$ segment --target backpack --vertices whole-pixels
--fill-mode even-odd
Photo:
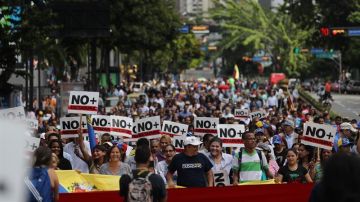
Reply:
[[[146,173],[139,173],[133,178],[129,184],[129,188],[128,193],[127,202],[151,202],[153,201],[152,190],[152,185],[150,181],[149,182],[149,177],[153,174],[149,172],[144,172]]]
[[[244,148],[240,148],[239,154],[238,157],[239,173],[241,170],[242,155]],[[262,154],[260,150],[256,149],[256,151],[259,157],[260,161],[261,170],[264,172],[264,167],[263,163]]]

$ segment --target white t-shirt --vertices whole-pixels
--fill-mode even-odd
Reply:
[[[89,173],[89,168],[88,164],[76,155],[74,151],[75,150],[75,146],[74,142],[70,142],[64,146],[64,152],[69,153],[73,160],[72,163],[72,169],[75,170],[79,170],[83,173]],[[84,143],[89,155],[91,156],[91,153],[90,146],[89,142],[84,140]],[[80,148],[79,149],[79,154],[82,155]],[[77,147],[79,147],[78,144]]]

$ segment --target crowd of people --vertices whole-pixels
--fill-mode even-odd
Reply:
[[[88,173],[123,176],[120,183],[121,194],[127,198],[135,197],[131,194],[135,184],[131,179],[140,177],[145,182],[151,182],[153,189],[152,196],[158,201],[166,200],[165,184],[170,188],[175,186],[194,187],[221,186],[237,185],[244,182],[261,181],[273,179],[277,183],[304,183],[319,182],[322,178],[324,167],[329,158],[336,153],[341,153],[351,155],[358,155],[360,151],[359,129],[360,125],[357,120],[350,120],[345,117],[330,117],[329,112],[319,112],[300,98],[296,89],[289,89],[277,86],[263,85],[255,81],[239,81],[219,79],[211,81],[154,82],[150,85],[145,85],[143,90],[146,95],[134,101],[126,97],[132,90],[124,81],[107,92],[104,90],[100,91],[100,96],[104,101],[107,96],[119,96],[119,101],[109,112],[105,112],[105,106],[100,105],[98,114],[125,116],[135,120],[147,117],[160,116],[161,122],[166,120],[181,123],[188,125],[188,132],[184,141],[184,147],[182,152],[177,152],[172,139],[169,135],[164,135],[160,138],[149,140],[145,138],[138,139],[132,152],[127,153],[129,145],[121,138],[114,138],[109,132],[98,137],[98,144],[92,149],[79,130],[79,137],[63,139],[58,128],[59,120],[53,108],[48,108],[44,111],[38,110],[35,115],[39,121],[39,128],[37,133],[42,140],[41,145],[42,152],[35,152],[35,156],[51,153],[51,161],[47,160],[41,163],[51,169],[70,170],[77,170],[84,173]],[[207,134],[201,137],[194,136],[194,117],[213,117],[218,118],[220,124],[245,124],[246,131],[242,134],[242,138],[244,147],[224,147],[221,139],[215,135]],[[302,143],[303,125],[307,122],[332,125],[337,131],[332,150],[319,149]],[[247,117],[239,119],[234,116],[234,109],[247,109],[251,112],[259,110],[266,110],[266,116],[260,119]],[[34,167],[42,167],[37,162]]]

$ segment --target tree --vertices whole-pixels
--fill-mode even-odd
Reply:
[[[271,11],[266,11],[260,6],[258,2],[250,0],[242,0],[240,1],[232,0],[226,1],[217,1],[216,7],[212,12],[213,19],[218,21],[225,30],[225,35],[224,40],[222,43],[223,51],[227,49],[237,50],[241,47],[247,52],[244,53],[251,56],[262,49],[267,53],[271,54],[273,62],[279,57],[282,59],[279,62],[288,74],[295,76],[300,74],[302,70],[307,67],[307,57],[304,55],[296,55],[293,51],[294,48],[301,47],[305,44],[307,38],[313,33],[313,29],[307,30],[302,30],[298,25],[294,23],[288,15],[281,13],[274,13]]]

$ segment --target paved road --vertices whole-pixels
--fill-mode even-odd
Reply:
[[[334,101],[332,104],[332,110],[338,114],[343,117],[347,117],[351,119],[355,119],[359,120],[360,118],[359,116],[360,112],[360,95],[350,95],[336,94],[332,93],[332,98],[333,96]],[[318,99],[318,97],[313,93],[310,94],[315,98]]]

